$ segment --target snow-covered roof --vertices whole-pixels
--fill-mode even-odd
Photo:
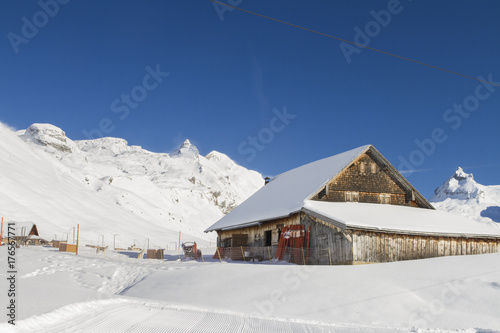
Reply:
[[[27,237],[28,239],[33,240],[39,239],[41,240],[45,240],[41,237],[36,235],[31,235]]]
[[[475,221],[462,216],[441,211],[404,206],[364,203],[330,202],[306,200],[303,210],[307,213],[317,216],[341,228],[362,229],[402,233],[427,234],[474,236],[493,236],[500,237],[500,224],[491,222],[487,223]]]
[[[331,179],[352,163],[356,158],[367,151],[372,145],[366,145],[345,152],[304,165],[281,174],[277,176],[270,182],[220,220],[206,230],[206,232],[216,230],[236,228],[259,223],[264,221],[288,216],[293,213],[300,211],[304,205],[304,201],[310,198],[314,194]]]

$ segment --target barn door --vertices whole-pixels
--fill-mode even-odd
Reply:
[[[306,233],[304,225],[293,225],[282,228],[281,236],[278,245],[276,256],[277,259],[281,260],[285,259],[297,264],[304,264],[307,262],[309,242],[306,243]]]
[[[272,245],[272,230],[269,230],[264,232],[264,242],[265,240],[264,246],[267,247]]]

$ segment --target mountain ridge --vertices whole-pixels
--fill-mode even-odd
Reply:
[[[214,151],[204,156],[200,155],[196,147],[187,140],[172,154],[150,152],[139,146],[129,146],[126,140],[109,137],[91,140],[72,140],[67,138],[63,130],[51,124],[33,124],[25,130],[14,132],[3,124],[0,128],[4,149],[0,150],[0,157],[11,161],[10,169],[0,169],[4,175],[15,174],[14,178],[32,177],[30,184],[21,184],[27,187],[46,188],[45,198],[39,192],[18,194],[19,187],[12,183],[3,188],[3,197],[17,196],[20,200],[2,213],[9,220],[32,220],[38,224],[40,232],[46,236],[60,235],[78,222],[86,228],[87,236],[96,241],[100,234],[119,234],[130,245],[136,237],[134,229],[145,229],[138,233],[144,238],[150,237],[159,247],[167,241],[174,242],[179,231],[189,239],[204,242],[215,241],[215,235],[202,233],[205,229],[265,184],[261,174],[238,165],[225,154]],[[29,214],[20,213],[45,200],[67,204],[67,212],[60,206],[54,211],[46,210],[41,207]],[[86,209],[97,200],[101,203],[99,210],[103,210],[102,223],[86,223],[87,219],[99,220],[98,211],[91,207],[92,214],[87,216]],[[7,152],[9,146],[17,147],[16,158]],[[70,197],[77,194],[85,198],[76,204]],[[51,216],[49,224],[41,215]],[[114,216],[126,220],[121,224]],[[37,166],[36,159],[44,160]],[[93,192],[95,198],[88,198]],[[141,226],[133,226],[140,222]],[[127,228],[127,232],[119,231]]]

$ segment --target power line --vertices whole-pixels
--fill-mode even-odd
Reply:
[[[496,86],[500,86],[500,84],[498,84],[453,71],[449,70],[405,57],[381,50],[367,46],[362,45],[351,41],[304,27],[288,22],[277,19],[244,9],[224,3],[214,0],[208,0],[214,3],[225,6],[260,17],[280,23],[307,31],[327,37],[351,44],[356,46],[374,51],[394,57],[408,61],[439,70],[474,80]]]

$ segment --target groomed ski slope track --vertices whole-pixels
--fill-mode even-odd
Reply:
[[[91,333],[98,332],[121,333],[161,333],[206,332],[223,333],[256,332],[297,333],[301,332],[312,333],[321,333],[332,332],[345,333],[370,332],[375,333],[408,332],[408,329],[356,325],[350,326],[333,325],[329,324],[279,319],[258,318],[230,312],[217,312],[189,307],[172,306],[159,303],[119,299],[121,300],[109,300],[70,305],[48,314],[36,317],[26,321],[21,325],[25,327],[21,332],[34,332],[47,333],[60,332]],[[430,330],[416,330],[412,332],[458,332],[456,331]],[[474,330],[461,332],[479,332]]]
[[[94,256],[86,248],[77,256],[60,252],[50,248],[19,248],[16,255],[19,265],[16,326],[6,324],[6,317],[0,321],[0,332],[30,333],[35,332],[67,333],[90,332],[229,332],[374,332],[419,332],[499,333],[500,329],[498,310],[500,306],[500,254],[450,257],[372,265],[346,266],[300,266],[283,263],[269,263],[219,262],[207,254],[203,261],[179,260],[179,254],[173,252],[166,255],[164,260],[136,260],[130,252],[111,251],[105,256]],[[7,290],[5,274],[0,271],[0,290]],[[7,257],[6,247],[0,247],[0,257]],[[208,253],[213,253],[215,249],[204,249]]]

